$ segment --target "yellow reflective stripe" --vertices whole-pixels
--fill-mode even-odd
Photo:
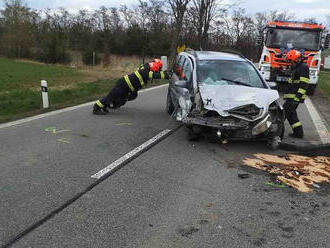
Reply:
[[[153,77],[153,72],[151,70],[149,73],[149,79],[152,79]]]
[[[161,79],[165,79],[165,74],[162,70],[160,73],[161,77]]]
[[[293,129],[296,128],[300,126],[302,126],[301,122],[297,122],[293,124],[292,127]]]
[[[288,84],[289,82],[291,85],[292,81],[292,78],[289,78],[288,80]]]
[[[135,91],[135,90],[129,79],[128,75],[125,75],[124,78],[131,91]]]
[[[95,103],[101,108],[105,107],[104,106],[99,100]]]
[[[301,88],[299,88],[298,90],[298,94],[299,93],[303,95],[306,94],[306,90]]]
[[[293,80],[293,83],[300,83],[300,80]]]
[[[309,81],[309,78],[304,77],[300,77],[300,81],[304,82],[305,83],[309,83],[310,79]]]
[[[301,100],[299,98],[295,96],[294,98],[294,102],[295,101],[299,102]]]
[[[290,98],[290,99],[295,97],[295,94],[284,94],[284,98]]]
[[[306,99],[307,95],[303,95],[302,98],[304,101]]]
[[[133,72],[135,73],[135,74],[138,78],[140,82],[142,88],[143,86],[144,88],[144,82],[142,77],[138,71]]]

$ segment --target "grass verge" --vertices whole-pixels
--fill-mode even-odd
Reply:
[[[323,70],[320,72],[318,85],[317,87],[320,92],[330,100],[330,70]]]
[[[100,80],[100,81],[89,83],[83,83],[77,84],[75,88],[72,88],[60,90],[56,90],[49,89],[48,96],[49,94],[50,108],[46,109],[42,109],[42,102],[41,93],[31,89],[21,90],[14,90],[7,94],[0,94],[0,123],[6,122],[51,111],[58,109],[67,107],[98,99],[106,95],[114,84],[115,84],[116,80]],[[153,84],[148,84],[148,87],[150,87],[167,83],[167,80],[154,80]]]
[[[54,66],[28,62],[23,62],[0,58],[0,123],[14,120],[62,108],[76,105],[82,103],[95,100],[106,95],[115,83],[117,79],[104,79],[105,75],[98,74],[95,70],[90,73],[62,66]],[[42,109],[42,101],[40,87],[40,79],[47,79],[48,83],[48,92],[50,104],[50,108],[46,109]],[[131,72],[127,69],[138,68],[135,62],[127,68],[120,69],[121,75]],[[148,87],[167,83],[167,80],[154,80],[152,84],[148,84]],[[105,77],[112,78],[109,74]],[[113,70],[109,69],[110,73]]]

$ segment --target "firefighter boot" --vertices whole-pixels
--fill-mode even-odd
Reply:
[[[298,126],[298,127],[293,128],[293,133],[289,134],[291,137],[298,138],[303,138],[304,135],[303,128],[302,126]]]
[[[100,101],[98,101],[94,104],[93,109],[93,114],[98,115],[105,115],[110,112],[108,110],[107,107],[108,106],[103,105]]]

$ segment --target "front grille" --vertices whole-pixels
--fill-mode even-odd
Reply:
[[[228,113],[235,115],[241,116],[246,118],[250,120],[253,120],[260,116],[261,110],[261,109],[257,107],[257,106],[253,104],[250,104],[248,105],[237,107],[228,111]]]
[[[218,112],[210,110],[211,111],[207,111],[203,116],[204,117],[220,117],[220,114],[219,116]]]

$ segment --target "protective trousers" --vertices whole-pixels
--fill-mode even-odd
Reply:
[[[291,100],[286,100],[286,101],[283,106],[285,113],[287,119],[293,130],[295,136],[302,137],[303,135],[303,128],[301,123],[298,118],[297,111],[297,110],[299,103],[295,103]]]
[[[128,98],[131,94],[132,93],[128,87],[124,79],[122,78],[118,80],[115,85],[105,97],[100,100],[101,103],[106,106],[114,108],[117,108],[123,105],[128,101],[126,100],[132,100]]]

